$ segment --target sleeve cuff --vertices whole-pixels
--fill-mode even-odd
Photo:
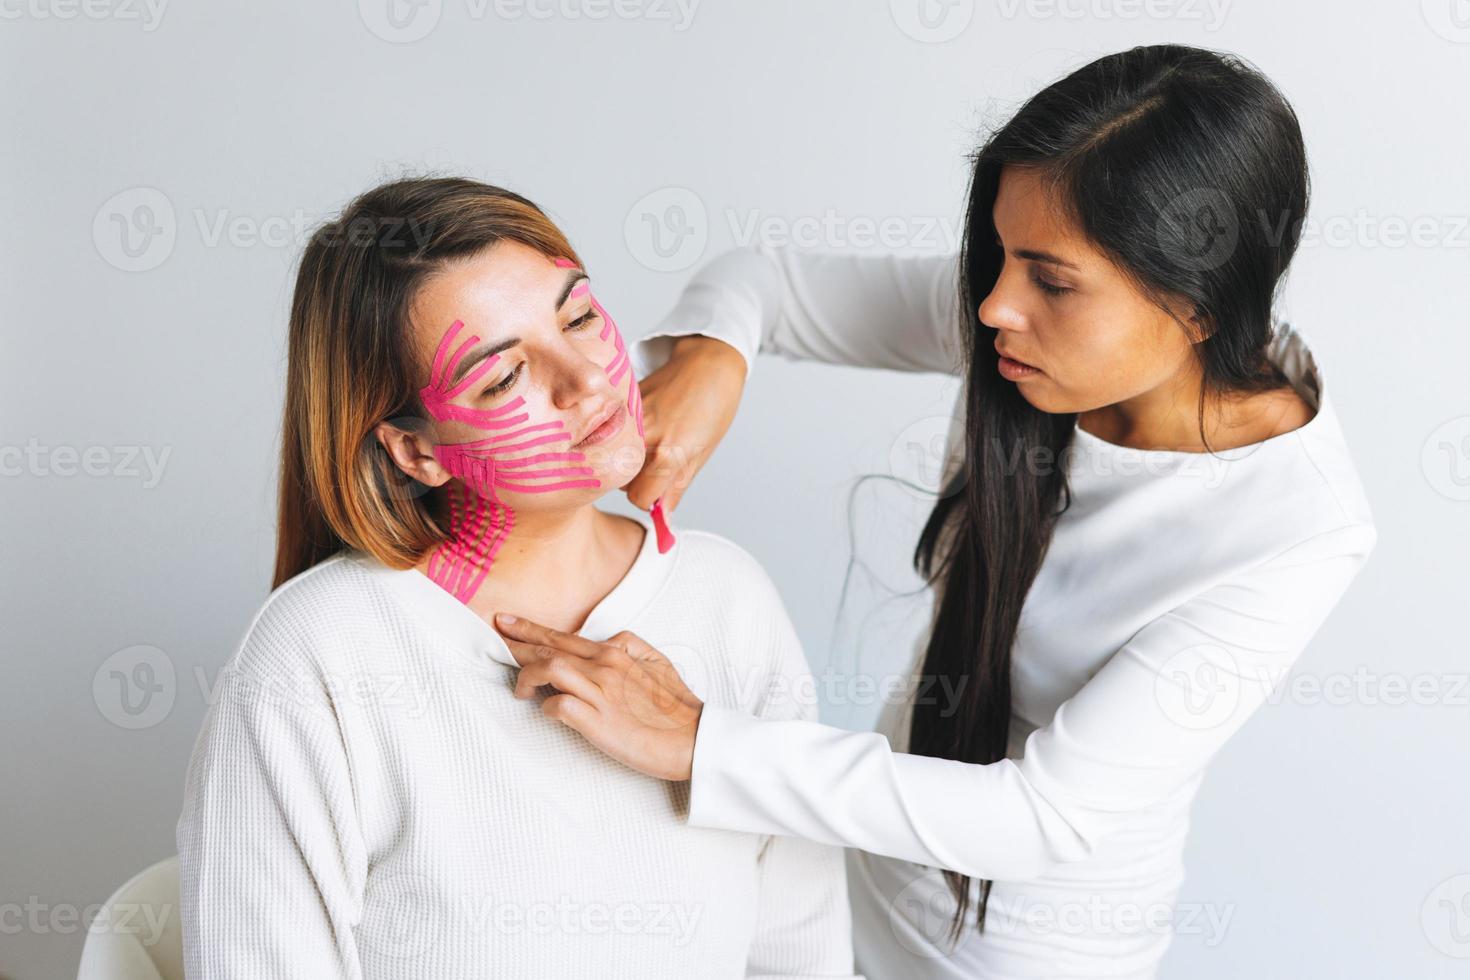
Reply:
[[[701,713],[691,767],[691,781],[688,823],[692,826],[752,832],[751,828],[742,825],[739,816],[743,808],[736,805],[734,783],[729,777],[731,770],[740,764],[740,744],[750,745],[750,727],[765,724],[761,719],[736,709],[706,703]]]
[[[662,323],[655,331],[632,343],[630,354],[634,370],[638,377],[644,377],[666,364],[671,355],[673,342],[676,338],[694,335],[711,337],[727,344],[740,353],[745,362],[747,380],[753,367],[753,353],[744,349],[740,343],[710,327],[680,328],[664,329]]]

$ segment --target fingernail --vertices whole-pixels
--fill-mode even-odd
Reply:
[[[499,613],[495,615],[498,622],[509,625],[517,622],[517,618],[511,614],[505,613]]]

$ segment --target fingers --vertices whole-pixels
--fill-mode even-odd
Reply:
[[[642,469],[624,489],[632,504],[645,512],[650,510],[654,501],[663,498],[667,509],[671,492],[681,496],[688,479],[687,455],[678,449],[660,441],[658,433],[651,433],[648,442],[648,451]]]
[[[507,637],[503,637],[506,646],[519,667],[523,668],[551,656],[554,652],[549,648],[534,644],[527,644]]]
[[[631,503],[645,512],[651,509],[653,502],[661,498],[666,513],[672,512],[697,473],[702,460],[692,460],[687,453],[667,447],[658,447],[653,450],[653,456],[663,455],[666,461],[646,460],[643,469],[624,489]]]
[[[643,659],[650,655],[663,659],[661,654],[653,647],[635,633],[624,630],[608,638],[606,645],[618,647],[634,658]]]
[[[667,494],[670,480],[666,475],[652,473],[645,462],[645,468],[624,489],[629,501],[640,510],[647,512],[651,509],[654,501]]]
[[[663,506],[666,514],[671,514],[677,507],[688,485],[689,480],[678,480],[666,492],[663,498]]]
[[[598,684],[585,674],[583,668],[589,662],[564,654],[556,654],[551,657],[526,664],[517,676],[514,694],[519,700],[533,697],[541,687],[553,687],[559,692],[572,695],[595,708],[603,703],[603,694]]]
[[[562,723],[590,739],[594,728],[598,720],[598,711],[570,694],[558,694],[547,698],[541,705],[544,716]]]
[[[649,453],[642,471],[624,488],[632,504],[647,512],[655,499],[663,499],[665,511],[672,514],[706,459],[724,437],[739,408],[748,369],[745,358],[731,343],[695,334],[676,338],[668,361],[639,382],[644,404],[644,434]]]
[[[580,636],[552,629],[529,620],[521,619],[506,613],[497,613],[495,617],[495,627],[507,640],[510,647],[513,655],[523,667],[530,661],[545,659],[547,651],[567,653],[586,658],[594,657],[599,653],[600,644]]]

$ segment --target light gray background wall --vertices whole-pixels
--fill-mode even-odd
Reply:
[[[695,264],[751,234],[803,236],[821,248],[950,249],[977,129],[1041,85],[1102,52],[1167,39],[1238,51],[1262,66],[1296,103],[1306,131],[1316,181],[1311,223],[1287,293],[1287,311],[1318,348],[1375,508],[1382,539],[1375,557],[1274,702],[1220,756],[1198,802],[1183,902],[1202,916],[1181,929],[1166,964],[1166,977],[1461,977],[1470,951],[1465,574],[1470,518],[1468,134],[1461,100],[1470,80],[1470,7],[1464,0],[1315,4],[1259,0],[896,0],[701,0],[433,0],[353,3],[1,0],[4,354],[0,361],[5,624],[0,718],[0,974],[27,980],[70,975],[84,938],[76,920],[133,871],[172,852],[182,773],[214,679],[268,588],[286,307],[295,257],[309,227],[380,177],[434,169],[506,183],[546,205],[571,233],[629,336],[655,322]],[[923,603],[880,600],[915,583],[905,561],[926,506],[906,490],[870,484],[856,501],[859,571],[843,616],[836,601],[848,557],[847,492],[861,473],[914,475],[955,390],[941,379],[793,365],[762,358],[729,440],[680,509],[680,523],[722,531],[761,558],[781,587],[816,668],[897,670]],[[842,687],[829,692],[828,719],[866,725],[877,706]]]

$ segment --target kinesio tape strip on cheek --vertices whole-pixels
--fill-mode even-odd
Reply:
[[[557,490],[601,487],[591,467],[571,465],[585,462],[585,456],[579,452],[542,453],[526,457],[514,457],[509,455],[549,444],[570,441],[570,436],[559,421],[488,439],[465,443],[435,446],[435,456],[448,471],[462,480],[482,496],[494,496],[498,490],[526,493],[545,493]],[[533,429],[555,427],[551,433],[519,442],[513,442]],[[555,478],[555,483],[531,483],[526,481]],[[506,439],[512,440],[512,444],[501,444]],[[560,479],[567,476],[578,477],[570,480]]]
[[[542,494],[561,490],[601,487],[592,468],[581,464],[586,458],[578,452],[544,452],[516,456],[539,447],[571,440],[560,421],[530,425],[515,431],[468,443],[442,444],[434,448],[435,458],[462,483],[447,486],[451,526],[448,537],[437,547],[428,564],[428,576],[466,605],[482,585],[501,546],[515,525],[515,511],[499,496],[499,490],[528,494]]]
[[[631,371],[631,362],[622,336],[614,321],[594,295],[591,299],[591,304],[605,323],[599,337],[604,342],[611,336],[613,340],[615,353],[611,361],[605,366],[604,371],[612,385],[616,387],[620,384],[624,374],[629,376],[629,389],[626,401],[629,414],[634,419],[640,439],[644,438],[644,427],[641,396],[636,378]]]
[[[633,418],[641,440],[645,436],[641,397],[636,378],[632,375],[630,359],[623,338],[614,321],[594,295],[590,303],[604,322],[598,338],[605,342],[612,336],[615,350],[613,358],[603,369],[614,387],[620,384],[625,373],[629,375],[629,390],[626,403],[629,413]],[[590,286],[587,282],[581,282],[569,293],[569,299],[591,294]],[[577,269],[578,265],[567,258],[557,257],[553,261],[556,268]]]
[[[602,486],[583,454],[566,448],[572,438],[562,421],[533,422],[521,397],[495,410],[473,409],[451,403],[488,372],[500,358],[494,354],[458,383],[449,383],[459,362],[480,338],[472,335],[455,346],[464,329],[463,321],[456,320],[441,340],[432,365],[430,383],[420,391],[427,410],[438,420],[463,422],[494,435],[466,442],[435,445],[433,453],[444,468],[461,482],[445,487],[449,520],[448,537],[437,546],[427,562],[428,577],[465,604],[469,603],[487,576],[499,550],[515,526],[515,511],[500,497],[500,491],[534,494]]]
[[[630,415],[634,418],[640,439],[645,438],[641,393],[637,379],[631,370],[631,363],[622,335],[615,322],[596,298],[592,296],[591,304],[605,322],[599,339],[606,341],[611,334],[614,343],[615,355],[604,370],[613,386],[617,386],[626,372],[628,378],[627,406]],[[659,554],[667,553],[675,545],[675,539],[663,511],[660,498],[653,503],[650,513],[655,529]]]
[[[571,439],[560,421],[527,426],[516,431],[473,442],[435,446],[434,455],[462,484],[447,487],[450,515],[450,533],[429,558],[428,577],[467,605],[487,576],[497,554],[515,524],[515,511],[498,495],[500,490],[528,494],[542,494],[561,490],[601,487],[591,467],[580,465],[586,458],[578,452],[540,452],[527,456],[513,455]]]

